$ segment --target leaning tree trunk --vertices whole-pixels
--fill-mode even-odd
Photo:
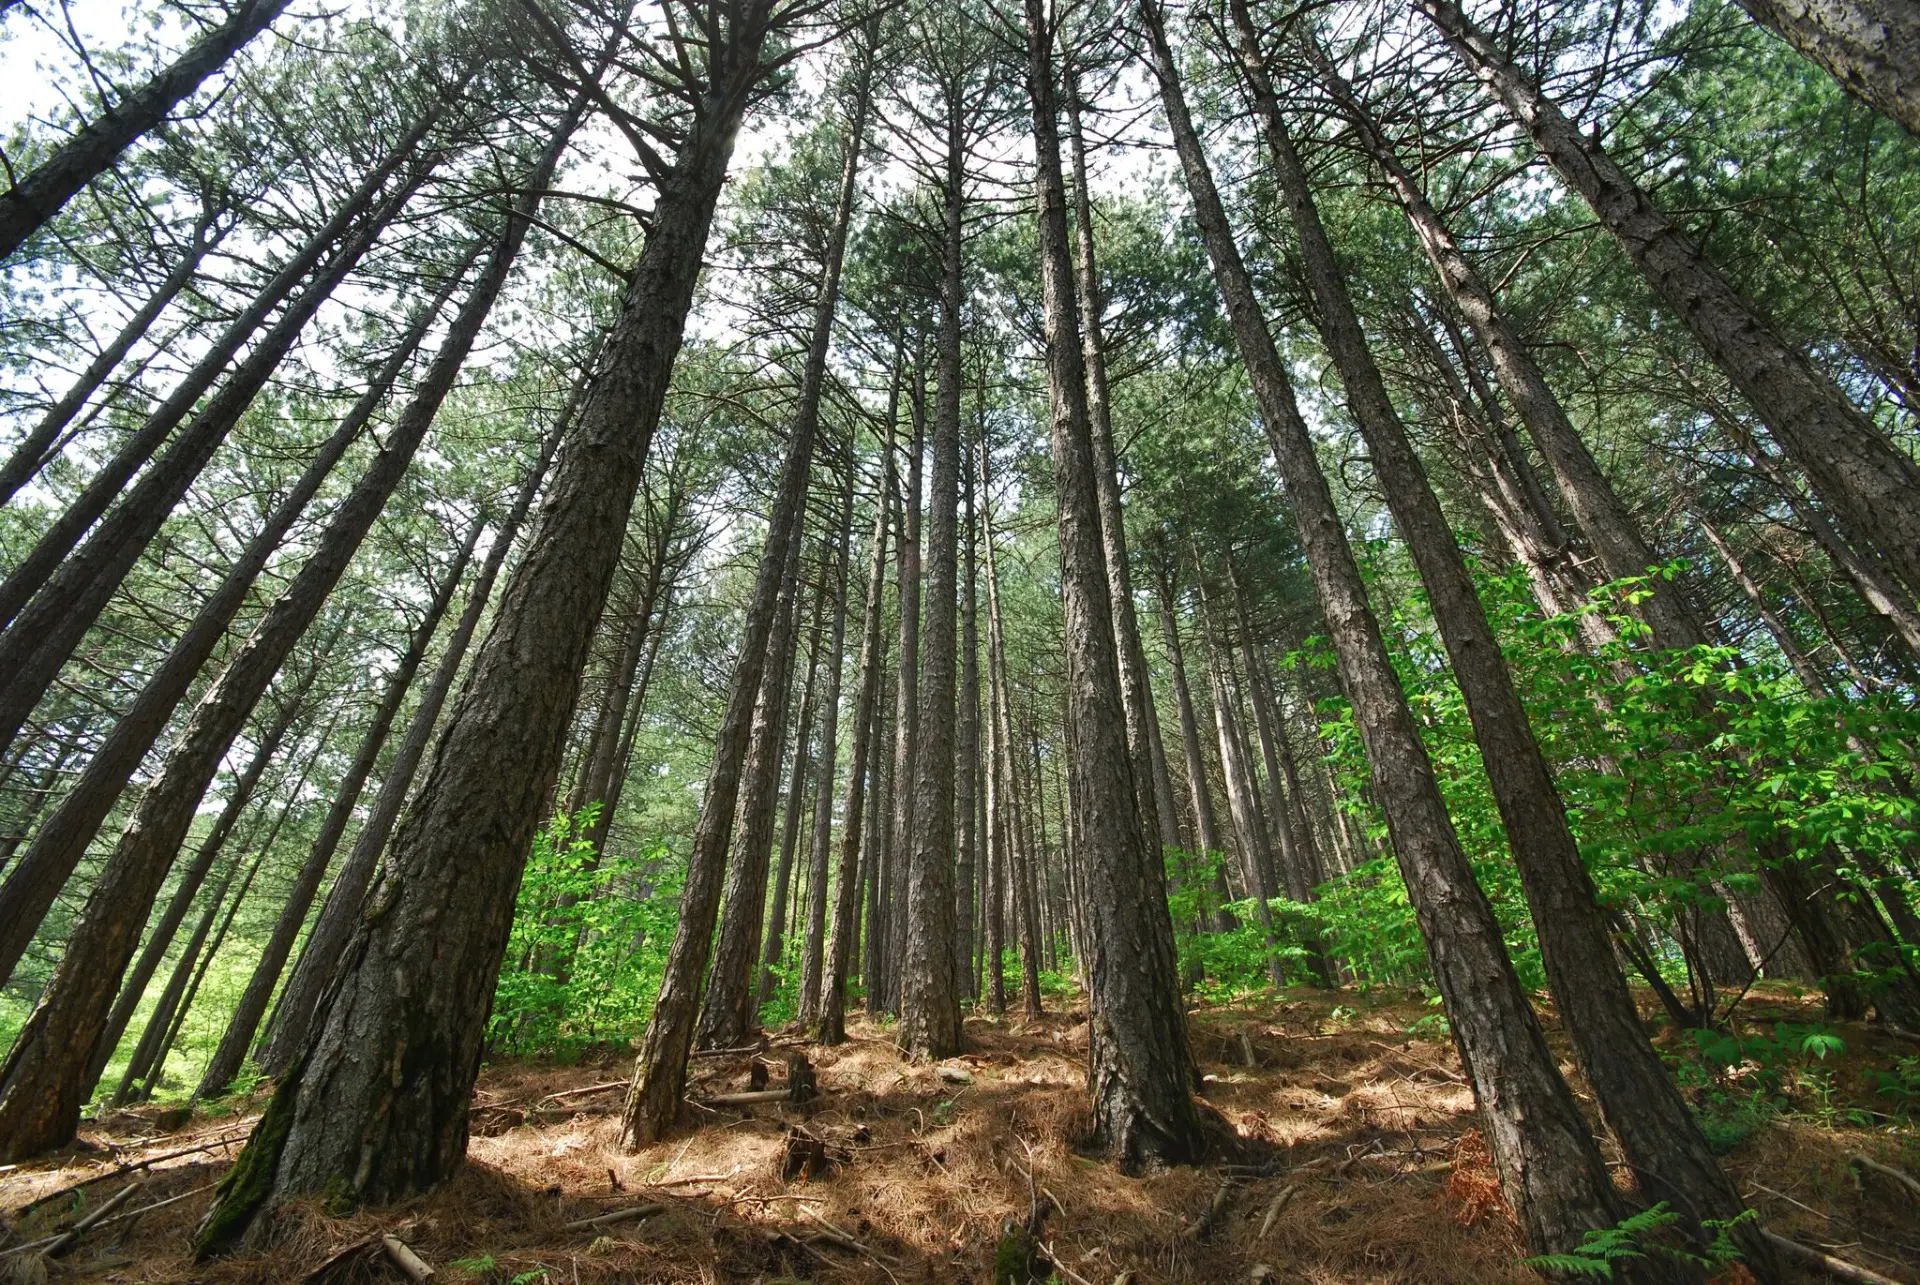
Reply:
[[[588,650],[616,568],[628,517],[678,352],[733,141],[761,66],[768,9],[755,2],[718,50],[703,105],[660,184],[647,239],[598,362],[578,427],[566,446],[527,555],[520,563],[427,777],[330,984],[324,1011],[225,1183],[197,1238],[202,1254],[228,1246],[266,1205],[325,1190],[337,1201],[387,1202],[441,1183],[463,1162],[473,1085],[524,865],[554,785]],[[731,819],[731,798],[717,808],[710,792],[708,813]]]
[[[828,611],[837,611],[837,602],[827,600],[828,566],[824,539],[820,583],[816,588],[811,605],[812,624],[808,644],[808,670],[796,726],[793,760],[782,827],[781,850],[771,899],[766,909],[765,939],[751,1005],[749,1026],[757,1025],[757,1016],[779,984],[776,973],[784,958],[786,918],[791,897],[794,864],[802,817],[806,807],[806,790],[812,766],[812,743],[825,624]]]
[[[1849,532],[1864,538],[1882,553],[1913,594],[1920,592],[1920,482],[1920,465],[1889,441],[1800,350],[1785,341],[1749,298],[1733,286],[1632,178],[1509,61],[1451,0],[1415,0],[1461,58],[1507,108],[1547,160],[1583,198],[1705,350],[1745,397]]]
[[[126,148],[160,123],[213,72],[273,22],[286,7],[288,0],[241,0],[222,23],[207,32],[174,61],[52,151],[45,161],[16,180],[0,198],[0,259],[5,259],[50,218],[80,189],[115,163]]]
[[[559,443],[573,417],[575,403],[571,401],[545,439],[493,541],[466,604],[426,689],[421,693],[405,735],[388,768],[376,800],[341,867],[276,1006],[267,1034],[255,1052],[256,1063],[271,1076],[284,1076],[304,1046],[325,985],[350,938],[373,873],[395,825],[478,624],[490,600],[493,585],[531,508]],[[585,388],[584,377],[575,387],[576,398]]]
[[[145,924],[150,901],[123,904],[112,894],[119,872],[111,859],[92,891],[51,978],[0,1068],[0,1158],[9,1161],[27,1158],[73,1139],[81,1109],[97,1078],[93,1056],[128,958]],[[261,737],[253,757],[232,786],[207,841],[215,855],[227,839],[270,762],[301,713],[309,690],[340,631],[338,624],[318,648],[312,664]]]
[[[159,286],[57,400],[38,419],[0,467],[0,505],[4,505],[57,454],[60,434],[168,305],[193,278],[204,256],[220,238],[214,231],[215,209],[208,207],[196,223],[183,253]]]
[[[53,894],[74,869],[142,760],[150,751],[249,594],[261,570],[349,447],[356,441],[426,337],[471,260],[471,256],[448,279],[439,297],[424,311],[290,491],[259,530],[95,754],[59,810],[37,837],[31,856],[40,882],[34,894],[50,903]],[[96,1051],[92,1079],[121,1036],[208,871],[212,858],[205,847],[184,874],[148,945],[129,972]],[[7,905],[16,894],[11,885],[0,891],[0,905]]]
[[[1615,1226],[1631,1209],[1614,1187],[1591,1133],[1562,1077],[1506,952],[1498,923],[1451,825],[1431,765],[1367,598],[1366,587],[1236,243],[1182,93],[1179,73],[1156,0],[1141,0],[1138,11],[1195,215],[1295,517],[1400,866],[1462,1059],[1471,1079],[1505,1194],[1531,1245],[1541,1252],[1564,1252],[1579,1244],[1586,1233]]]
[[[1134,781],[1116,650],[1083,356],[1075,302],[1047,11],[1042,0],[1026,0],[1027,86],[1033,120],[1052,452],[1059,507],[1060,560],[1069,671],[1068,695],[1076,750],[1071,767],[1074,825],[1085,859],[1086,970],[1090,993],[1089,1088],[1093,1111],[1092,1144],[1129,1168],[1194,1160],[1205,1146],[1190,1087],[1196,1081],[1180,999],[1163,867],[1142,827],[1137,797],[1151,792],[1151,781]]]
[[[960,463],[965,176],[964,116],[958,104],[950,104],[946,122],[945,167],[941,192],[943,218],[936,355],[938,381],[927,514],[928,574],[912,754],[910,824],[906,832],[906,919],[901,961],[899,1042],[910,1058],[944,1058],[961,1048],[960,984],[956,945],[954,874],[955,842],[955,722],[958,676],[958,511]],[[903,618],[907,610],[903,583]]]
[[[1232,932],[1239,923],[1225,905],[1231,899],[1222,865],[1214,860],[1213,854],[1225,852],[1209,785],[1196,715],[1184,661],[1184,654],[1174,613],[1171,571],[1163,571],[1159,592],[1161,622],[1181,726],[1183,748],[1189,780],[1189,788],[1203,862],[1211,871],[1217,902],[1211,918],[1215,932]]]
[[[1920,138],[1920,11],[1908,0],[1737,0],[1741,7],[1834,77],[1848,93],[1902,125],[1910,134]]]
[[[387,221],[397,214],[422,174],[418,172],[353,231],[202,408],[75,551],[56,564],[88,526],[125,483],[117,455],[33,549],[0,591],[7,600],[0,614],[10,620],[0,642],[0,742],[10,743],[50,684],[192,484],[248,408],[315,313],[375,241]],[[124,456],[160,421],[180,419],[169,408],[186,411],[177,391],[122,450]],[[39,585],[30,601],[12,591]]]
[[[1230,0],[1239,53],[1273,157],[1277,183],[1289,207],[1322,332],[1401,536],[1418,570],[1462,695],[1535,925],[1550,986],[1589,1081],[1647,1197],[1670,1203],[1704,1244],[1712,1235],[1698,1226],[1702,1219],[1736,1219],[1744,1209],[1648,1039],[1615,958],[1603,911],[1565,814],[1563,804],[1455,539],[1376,366],[1268,75],[1246,0]],[[1771,1256],[1758,1236],[1741,1237],[1749,1257],[1764,1266]]]
[[[623,1115],[622,1136],[628,1145],[641,1145],[662,1135],[677,1120],[713,933],[753,709],[766,662],[766,646],[790,543],[798,539],[817,424],[818,396],[809,398],[804,394],[790,434],[786,468],[771,516],[767,544],[746,622],[742,654],[734,676],[688,864],[678,924],[665,966],[661,990],[638,1058]],[[804,381],[818,386],[824,379],[826,352],[844,248],[846,219],[836,217],[836,244],[829,249]],[[850,212],[867,96],[863,89],[847,140],[841,192],[842,206]],[[711,196],[701,217],[701,241],[713,210]],[[725,154],[720,156],[715,181],[724,175]],[[689,269],[698,269],[699,250],[695,247]],[[678,314],[683,319],[687,302],[681,301]]]
[[[1664,577],[1646,575],[1658,560],[1583,441],[1528,349],[1499,308],[1491,288],[1478,273],[1366,107],[1320,51],[1309,44],[1306,51],[1327,88],[1355,128],[1357,138],[1387,178],[1450,301],[1468,323],[1490,359],[1501,388],[1553,472],[1557,485],[1610,580],[1644,577],[1645,596],[1636,608],[1648,623],[1655,646],[1664,649],[1691,648],[1705,640],[1678,588]]]
[[[392,674],[381,702],[345,775],[335,787],[335,797],[305,860],[286,893],[275,926],[195,1092],[195,1098],[218,1097],[240,1071],[296,941],[390,731],[441,620],[456,595],[468,562],[487,523],[484,516],[474,521]]]

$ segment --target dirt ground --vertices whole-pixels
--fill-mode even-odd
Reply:
[[[1451,1044],[1407,1033],[1430,1010],[1414,996],[1299,991],[1192,1014],[1206,1101],[1238,1136],[1224,1162],[1133,1179],[1074,1150],[1084,1128],[1085,1011],[967,1023],[968,1052],[938,1066],[907,1064],[882,1027],[860,1022],[840,1049],[809,1049],[822,1094],[802,1108],[782,1102],[693,1110],[688,1128],[662,1144],[628,1153],[617,1142],[620,1088],[628,1067],[624,1052],[569,1066],[517,1062],[488,1068],[478,1088],[469,1164],[445,1189],[401,1206],[333,1219],[312,1204],[281,1211],[249,1255],[195,1264],[190,1239],[258,1104],[218,1119],[147,1109],[108,1117],[85,1135],[94,1148],[0,1173],[5,1250],[42,1239],[138,1186],[63,1257],[0,1256],[0,1282],[78,1277],[127,1282],[362,1282],[407,1280],[380,1241],[394,1235],[444,1281],[543,1282],[987,1282],[1004,1226],[1048,1206],[1040,1239],[1061,1280],[1079,1285],[1272,1282],[1493,1284],[1535,1280],[1498,1198]],[[1766,1124],[1728,1155],[1726,1164],[1770,1229],[1903,1282],[1920,1281],[1920,1203],[1896,1181],[1848,1165],[1860,1153],[1912,1174],[1920,1170],[1920,1134],[1881,1115],[1832,1129],[1794,1113]],[[1868,1096],[1874,1070],[1903,1052],[1866,1028],[1840,1028],[1850,1050],[1833,1073],[1837,1094]],[[750,1054],[698,1060],[693,1098],[750,1089]],[[1774,997],[1749,1018],[1815,1019],[1810,1002]],[[568,1225],[644,1205],[658,1211],[594,1228]],[[767,1048],[774,1088],[784,1080],[786,1042]],[[792,1129],[818,1140],[786,1163]]]

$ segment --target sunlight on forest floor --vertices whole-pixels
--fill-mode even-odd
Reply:
[[[446,1190],[399,1207],[337,1219],[304,1205],[278,1218],[260,1255],[196,1266],[187,1253],[192,1231],[246,1121],[200,1117],[165,1135],[159,1109],[113,1114],[88,1136],[109,1151],[22,1167],[0,1177],[0,1201],[16,1244],[41,1238],[126,1185],[122,1175],[20,1214],[28,1203],[129,1163],[212,1142],[212,1149],[154,1164],[123,1209],[185,1199],[91,1233],[54,1273],[109,1281],[330,1282],[405,1280],[381,1251],[381,1233],[398,1236],[447,1281],[546,1282],[987,1282],[1004,1221],[1026,1218],[1034,1196],[1055,1203],[1041,1237],[1063,1281],[1107,1285],[1131,1269],[1133,1282],[1460,1283],[1532,1280],[1473,1131],[1472,1101],[1449,1042],[1408,1032],[1432,1011],[1416,996],[1299,991],[1195,1011],[1191,1025],[1208,1101],[1247,1142],[1219,1217],[1203,1220],[1226,1180],[1216,1164],[1132,1179],[1073,1150],[1084,1125],[1085,1012],[967,1023],[968,1053],[937,1066],[905,1064],[882,1026],[861,1022],[838,1050],[810,1049],[823,1094],[804,1109],[780,1103],[692,1113],[700,1122],[661,1144],[630,1154],[617,1141],[621,1089],[553,1096],[623,1079],[629,1059],[614,1052],[575,1066],[522,1062],[488,1068],[477,1092],[469,1166]],[[1862,1026],[1838,1026],[1844,1048],[1775,1098],[1786,1107],[1750,1121],[1725,1163],[1772,1229],[1901,1279],[1920,1280],[1920,1202],[1891,1181],[1849,1168],[1848,1154],[1865,1154],[1915,1173],[1920,1134],[1888,1118],[1878,1076],[1911,1051]],[[1818,1001],[1781,992],[1750,998],[1741,1018],[1752,1030],[1819,1021]],[[746,1088],[750,1058],[738,1055],[695,1062],[694,1098]],[[782,1180],[789,1130],[799,1124],[825,1145],[827,1172]],[[576,1232],[565,1225],[647,1203],[663,1206],[652,1216]],[[1746,1070],[1735,1066],[1718,1087],[1737,1086]]]

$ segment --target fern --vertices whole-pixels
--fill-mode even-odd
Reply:
[[[1588,1231],[1578,1246],[1568,1253],[1543,1255],[1521,1260],[1521,1265],[1545,1272],[1599,1277],[1610,1281],[1615,1279],[1614,1263],[1623,1259],[1645,1257],[1637,1238],[1677,1222],[1680,1218],[1662,1202],[1623,1220],[1613,1227]]]

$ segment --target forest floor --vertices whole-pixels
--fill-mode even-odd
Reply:
[[[477,1090],[469,1164],[443,1191],[398,1207],[334,1219],[310,1204],[281,1212],[252,1255],[194,1264],[190,1236],[261,1098],[215,1118],[150,1108],[108,1115],[84,1136],[94,1148],[0,1173],[7,1248],[38,1240],[139,1182],[116,1212],[152,1211],[102,1223],[50,1266],[52,1277],[151,1282],[405,1281],[380,1239],[395,1235],[446,1282],[928,1282],[987,1282],[1004,1225],[1050,1205],[1039,1239],[1065,1283],[1252,1282],[1484,1284],[1533,1280],[1487,1164],[1452,1045],[1415,1025],[1434,1011],[1416,996],[1299,990],[1193,1012],[1192,1031],[1208,1103],[1240,1137],[1225,1162],[1132,1179],[1074,1150],[1084,1125],[1085,1010],[967,1023],[968,1052],[936,1066],[905,1063],[885,1027],[860,1022],[837,1050],[808,1049],[822,1092],[811,1104],[761,1103],[692,1112],[699,1121],[660,1145],[629,1153],[618,1144],[619,1086],[628,1056],[612,1050],[574,1065],[517,1062],[488,1067]],[[1884,1076],[1916,1051],[1864,1026],[1838,1025],[1812,1079],[1765,1081],[1769,1106],[1728,1127],[1727,1167],[1771,1229],[1901,1281],[1920,1281],[1920,1196],[1848,1159],[1863,1154],[1910,1174],[1920,1171],[1920,1129],[1889,1116]],[[1758,1034],[1819,1023],[1818,1000],[1770,990],[1745,1001],[1741,1028]],[[695,1099],[749,1088],[750,1055],[696,1061]],[[1760,1101],[1726,1093],[1764,1070],[1765,1055],[1691,1091],[1702,1101]],[[821,1143],[795,1155],[806,1171],[782,1177],[795,1127]],[[0,1257],[0,1281],[43,1279],[22,1264],[33,1253]],[[647,1204],[650,1215],[579,1230],[568,1224]],[[773,1041],[773,1087],[785,1078],[785,1043]],[[167,1156],[130,1176],[123,1166]]]

